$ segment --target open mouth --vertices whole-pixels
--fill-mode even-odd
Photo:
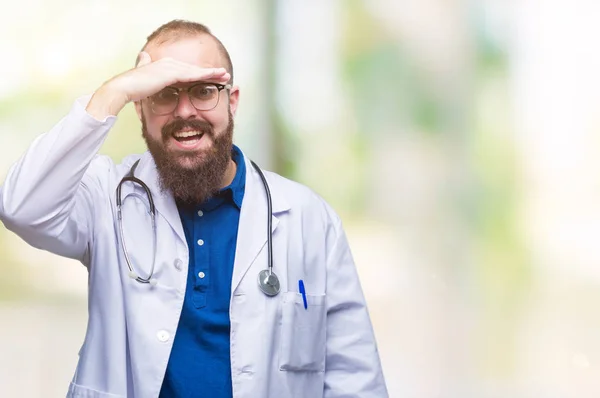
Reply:
[[[200,140],[204,134],[205,133],[203,133],[199,131],[187,131],[183,132],[178,132],[173,134],[173,137],[179,142],[183,143],[187,143]]]
[[[204,140],[203,139],[204,133],[200,131],[192,130],[194,131],[182,131],[174,133],[172,136],[176,143],[176,145],[182,149],[193,150],[198,149],[201,144]]]

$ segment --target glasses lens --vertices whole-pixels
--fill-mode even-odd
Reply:
[[[156,94],[152,96],[152,108],[154,113],[160,115],[171,113],[177,107],[178,97],[178,93],[176,90],[169,88],[165,88]]]
[[[190,98],[195,108],[199,110],[210,110],[216,107],[218,103],[219,97],[219,91],[217,87],[213,84],[199,84],[190,88],[189,93]]]

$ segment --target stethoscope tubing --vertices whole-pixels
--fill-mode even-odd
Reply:
[[[250,160],[251,163],[255,169],[258,173],[263,183],[267,200],[267,235],[268,257],[268,265],[269,273],[272,274],[273,272],[273,260],[272,237],[272,200],[269,186],[263,173],[260,168],[254,161]]]
[[[147,185],[140,179],[133,175],[139,163],[138,159],[134,164],[127,175],[121,180],[117,187],[116,197],[117,213],[121,243],[128,268],[130,277],[141,283],[148,283],[155,284],[155,280],[152,279],[154,272],[156,260],[157,244],[156,210],[151,192]],[[153,234],[153,259],[151,269],[148,277],[144,278],[137,273],[134,269],[128,252],[124,235],[123,224],[122,203],[121,192],[122,184],[129,181],[139,185],[144,189],[149,202],[149,212],[151,219]]]
[[[156,210],[151,192],[147,185],[140,179],[134,176],[135,170],[139,163],[138,159],[132,167],[129,172],[119,183],[116,190],[116,200],[117,214],[121,244],[129,271],[129,276],[138,282],[156,285],[156,281],[153,277],[155,267],[157,246]],[[135,272],[129,255],[124,237],[122,206],[121,189],[123,184],[128,181],[137,184],[143,188],[149,201],[149,215],[150,213],[153,232],[153,260],[150,272],[148,276],[144,278]],[[267,181],[261,169],[254,161],[250,160],[253,167],[259,175],[263,184],[266,196],[267,206],[267,237],[268,259],[268,271],[267,278],[261,279],[263,271],[259,274],[259,287],[266,295],[271,296],[277,295],[280,289],[278,277],[273,271],[273,255],[272,232],[272,199],[270,189]]]

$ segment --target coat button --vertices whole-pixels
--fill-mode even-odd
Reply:
[[[161,342],[166,342],[168,341],[170,336],[169,332],[165,331],[166,330],[161,330],[157,332],[157,339]]]
[[[174,267],[179,271],[183,270],[182,269],[183,263],[181,259],[176,259],[174,262]]]

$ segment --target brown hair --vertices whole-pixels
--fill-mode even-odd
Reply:
[[[171,40],[186,36],[201,35],[207,35],[211,37],[216,41],[222,56],[224,57],[226,65],[225,66],[230,75],[229,83],[233,83],[233,65],[228,51],[219,39],[211,33],[210,29],[205,25],[200,23],[184,20],[177,19],[166,23],[159,27],[147,37],[147,40],[142,49],[143,52],[150,43],[160,45]],[[139,55],[136,61],[136,66],[139,61]]]

